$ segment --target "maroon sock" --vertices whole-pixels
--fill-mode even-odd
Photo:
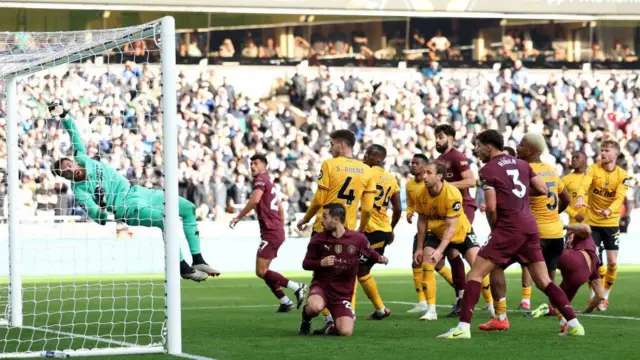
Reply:
[[[269,270],[265,273],[265,280],[277,285],[281,287],[287,287],[289,280],[279,273]]]
[[[553,305],[557,308],[567,321],[569,321],[576,318],[575,314],[571,306],[565,293],[554,283],[550,282],[544,290],[544,292],[548,297],[552,305]]]
[[[459,296],[459,291],[465,288],[466,284],[466,280],[465,267],[461,256],[457,256],[457,257],[449,261],[451,267],[454,286],[456,290],[456,295]]]
[[[474,309],[479,299],[481,292],[482,287],[481,283],[477,281],[472,280],[466,282],[466,285],[462,301],[462,306],[460,314],[460,322],[471,323],[472,318]]]
[[[339,336],[339,333],[336,326],[335,325],[331,325],[326,331],[325,335]]]
[[[279,299],[280,299],[285,296],[285,293],[282,291],[280,286],[272,282],[268,279],[265,277],[264,281],[271,290],[274,295]]]

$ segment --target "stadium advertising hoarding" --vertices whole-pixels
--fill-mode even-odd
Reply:
[[[640,15],[640,0],[523,0],[507,1],[485,0],[275,0],[268,2],[261,0],[108,0],[29,0],[11,1],[0,1],[0,6],[21,8],[26,7],[81,9],[127,10],[139,9],[178,11],[201,11],[205,9],[222,9],[226,12],[248,12],[267,8],[292,13],[315,12],[361,11],[387,12],[396,14],[404,13],[408,16],[429,15],[425,12],[464,13],[536,14],[556,15],[560,14],[575,15],[607,16],[624,15]]]

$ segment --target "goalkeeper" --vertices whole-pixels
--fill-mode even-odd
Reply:
[[[108,213],[113,213],[117,221],[122,221],[131,226],[156,227],[164,231],[164,191],[150,189],[139,186],[131,186],[126,178],[115,170],[103,163],[90,158],[87,153],[76,125],[60,100],[55,100],[48,105],[50,114],[60,120],[70,136],[74,152],[74,160],[67,158],[61,158],[55,161],[52,170],[53,174],[69,180],[76,200],[85,206],[89,217],[102,226],[106,224]],[[200,252],[200,242],[195,213],[195,205],[180,196],[179,201],[179,214],[182,219],[183,229],[193,260],[193,266],[188,264],[180,253],[180,270],[182,278],[197,281],[204,281],[210,276],[218,276],[219,272],[210,267],[204,260]]]

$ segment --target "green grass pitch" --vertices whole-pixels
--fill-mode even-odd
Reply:
[[[297,330],[300,318],[299,311],[276,315],[277,301],[263,282],[250,274],[224,274],[219,278],[199,284],[182,281],[183,349],[185,353],[223,360],[266,359],[381,359],[416,358],[449,359],[523,359],[564,358],[569,359],[638,358],[640,349],[640,287],[638,282],[640,267],[620,266],[617,281],[610,297],[610,306],[608,312],[579,317],[586,330],[585,338],[569,338],[557,336],[557,318],[531,319],[516,311],[509,312],[511,330],[500,333],[484,333],[477,330],[477,324],[489,320],[486,312],[476,309],[472,331],[472,339],[453,341],[434,339],[457,323],[457,319],[444,318],[453,299],[452,289],[438,276],[439,320],[431,322],[417,321],[418,315],[405,313],[416,300],[410,271],[386,271],[381,268],[373,272],[383,299],[392,312],[392,316],[382,321],[368,321],[365,316],[372,310],[371,304],[359,288],[357,302],[357,319],[353,338],[323,337],[298,337]],[[519,305],[520,295],[519,271],[509,271],[508,275],[508,308],[513,309]],[[586,304],[588,288],[583,287],[574,301],[574,307],[580,311]],[[310,281],[309,273],[283,273],[294,281]],[[541,292],[534,290],[532,301],[535,307],[546,299]],[[12,337],[0,328],[0,340]],[[323,325],[320,317],[314,320],[314,328]],[[162,355],[148,355],[143,358],[170,358]],[[139,359],[141,356],[113,357],[119,359]],[[118,327],[104,331],[120,331]],[[284,291],[292,298],[291,290]],[[94,306],[88,303],[83,306]]]

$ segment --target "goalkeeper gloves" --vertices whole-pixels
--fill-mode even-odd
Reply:
[[[105,199],[105,194],[104,190],[101,185],[99,185],[95,187],[94,196],[99,207],[102,209],[106,208],[107,205]]]
[[[63,100],[57,99],[54,100],[48,104],[48,109],[50,113],[53,117],[56,117],[62,119],[66,118],[66,117],[68,113],[68,108],[67,104],[65,104]]]

